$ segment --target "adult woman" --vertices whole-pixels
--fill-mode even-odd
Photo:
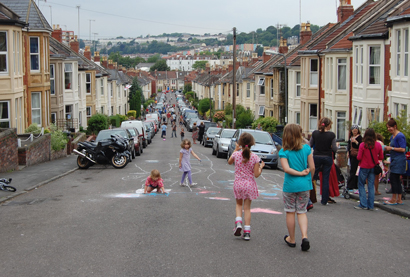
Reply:
[[[357,178],[356,173],[359,163],[358,159],[357,158],[359,147],[362,141],[362,138],[358,125],[353,125],[351,129],[349,137],[350,137],[348,147],[348,153],[350,164],[350,174],[348,180],[347,187],[349,190],[358,189],[358,176]]]
[[[257,130],[263,131],[263,130],[260,123],[258,123],[257,127],[254,129]]]
[[[198,139],[198,128],[196,123],[194,123],[193,126],[192,130],[192,134],[193,144],[196,144],[196,140]]]
[[[392,190],[392,196],[390,200],[383,203],[386,205],[392,205],[403,204],[402,199],[402,188],[400,178],[400,174],[405,174],[407,162],[405,157],[406,141],[404,134],[400,132],[397,128],[397,123],[392,117],[387,123],[387,129],[392,135],[390,139],[390,146],[386,146],[385,149],[386,151],[390,151],[390,179]]]
[[[319,125],[319,130],[315,130],[312,134],[310,142],[310,146],[314,147],[314,151],[313,156],[315,164],[315,173],[313,179],[318,181],[318,174],[321,167],[322,167],[323,181],[321,184],[322,195],[321,204],[324,205],[328,205],[328,200],[335,202],[329,198],[329,179],[331,168],[333,164],[333,155],[337,150],[336,141],[336,137],[334,133],[330,131],[332,122],[329,118],[325,117],[320,120]]]
[[[375,189],[375,195],[381,195],[381,194],[378,190],[379,184],[380,174],[376,176],[375,177],[374,185]],[[380,144],[381,145],[383,150],[384,150],[384,145],[383,141],[384,139],[382,135],[378,133],[376,133],[376,142]],[[383,169],[383,160],[379,160],[379,164],[382,169]],[[381,174],[383,174],[382,172]]]
[[[203,123],[202,121],[198,127],[199,132],[198,134],[199,136],[198,141],[202,142],[205,129],[204,121]]]
[[[366,130],[364,135],[363,144],[361,144],[359,148],[359,152],[356,158],[360,161],[359,182],[358,186],[359,190],[360,205],[353,207],[356,209],[363,209],[374,210],[374,181],[375,179],[374,168],[378,163],[378,161],[383,159],[383,155],[382,146],[376,142],[376,136],[375,131],[371,128]],[[368,197],[366,197],[366,192],[365,188],[366,180],[368,185]]]

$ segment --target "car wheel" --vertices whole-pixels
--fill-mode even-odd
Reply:
[[[212,149],[212,155],[215,155],[216,153],[216,152],[213,146]],[[217,147],[218,147],[218,146],[217,145]]]
[[[139,145],[138,149],[138,153],[137,151],[136,156],[140,156],[141,154],[141,148]]]
[[[222,158],[222,155],[219,150],[219,147],[217,147],[216,157],[218,158]],[[228,159],[229,161],[229,158]]]

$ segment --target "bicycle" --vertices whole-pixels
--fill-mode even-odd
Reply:
[[[12,180],[12,178],[7,179],[3,178],[0,178],[0,190],[14,192],[16,191],[16,188],[8,184],[10,184]]]

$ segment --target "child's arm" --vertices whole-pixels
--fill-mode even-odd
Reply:
[[[183,167],[182,166],[181,163],[183,155],[180,151],[179,162],[179,168]]]
[[[144,190],[144,194],[148,193],[147,192],[147,188],[149,187],[145,185]]]
[[[308,166],[311,173],[311,175],[312,179],[313,179],[315,171],[315,167],[313,155],[312,153],[308,155]]]
[[[240,150],[241,148],[236,142],[235,147],[235,149],[232,154],[228,161],[228,164],[231,165],[234,163],[233,153],[235,153],[235,152]]]
[[[265,166],[265,164],[263,161],[260,163],[256,163],[254,167],[254,174],[255,178],[257,178],[261,175],[263,167]]]
[[[295,170],[291,168],[290,167],[287,159],[286,158],[282,158],[280,159],[282,167],[284,171],[284,172],[295,176],[303,176],[307,175],[310,171],[310,169],[306,169],[300,172]]]
[[[191,152],[194,157],[200,161],[202,160],[195,154],[193,150]]]

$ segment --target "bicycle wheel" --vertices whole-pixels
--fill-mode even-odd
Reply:
[[[11,192],[15,192],[16,190],[17,189],[11,186],[6,185],[2,186],[5,188],[3,189]]]

